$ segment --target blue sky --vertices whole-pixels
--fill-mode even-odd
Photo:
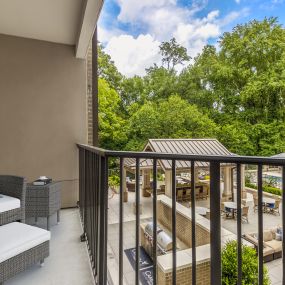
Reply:
[[[247,22],[254,19],[261,20],[265,17],[278,17],[280,23],[285,25],[285,0],[268,0],[264,1],[260,0],[194,0],[190,1],[182,0],[106,0],[99,21],[99,39],[105,48],[105,50],[112,58],[120,71],[127,76],[140,75],[144,75],[144,70],[155,63],[160,64],[161,60],[159,53],[159,46],[162,41],[166,41],[173,37],[175,37],[179,43],[186,47],[190,56],[194,57],[201,51],[204,45],[209,43],[216,45],[219,37],[226,31],[231,31],[235,25]]]

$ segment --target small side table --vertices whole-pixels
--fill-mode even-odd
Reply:
[[[57,213],[57,221],[59,224],[60,220],[61,196],[61,182],[53,182],[46,185],[40,186],[36,186],[30,183],[27,185],[26,196],[26,201],[25,210],[26,218],[35,217],[36,223],[38,217],[47,217],[47,229],[50,230],[50,222],[49,217],[55,213]]]

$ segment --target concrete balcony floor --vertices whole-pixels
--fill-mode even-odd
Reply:
[[[32,267],[24,272],[5,282],[5,285],[86,285],[90,285],[94,284],[90,266],[89,263],[89,259],[85,243],[80,243],[80,236],[82,232],[78,209],[67,209],[61,211],[61,223],[57,225],[56,222],[56,216],[51,217],[51,232],[50,255],[45,261],[44,266],[36,265]],[[37,225],[38,226],[44,228],[46,227],[46,219],[39,219]],[[33,224],[34,220],[28,220],[28,224]]]

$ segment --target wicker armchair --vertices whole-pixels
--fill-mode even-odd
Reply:
[[[20,221],[24,223],[25,221],[25,208],[26,186],[26,179],[22,177],[5,175],[0,175],[0,194],[1,194],[15,198],[19,199],[20,201],[20,208],[18,208],[10,210],[0,213],[0,226],[6,224],[16,221]]]

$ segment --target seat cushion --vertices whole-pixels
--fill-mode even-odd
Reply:
[[[6,225],[0,226],[0,263],[21,253],[39,245],[45,242],[50,240],[50,232],[36,227],[16,222],[14,222]]]
[[[266,242],[266,244],[272,248],[275,252],[279,252],[282,251],[282,241],[278,241],[273,239],[273,240]]]
[[[267,230],[269,231],[265,231],[263,232],[263,236],[264,242],[267,242],[273,240],[273,235],[271,230]]]
[[[20,200],[16,198],[0,194],[0,213],[7,212],[5,211],[13,210],[19,208],[20,208]]]
[[[263,249],[263,256],[267,256],[273,254],[274,253],[274,249],[269,246],[265,246]]]

